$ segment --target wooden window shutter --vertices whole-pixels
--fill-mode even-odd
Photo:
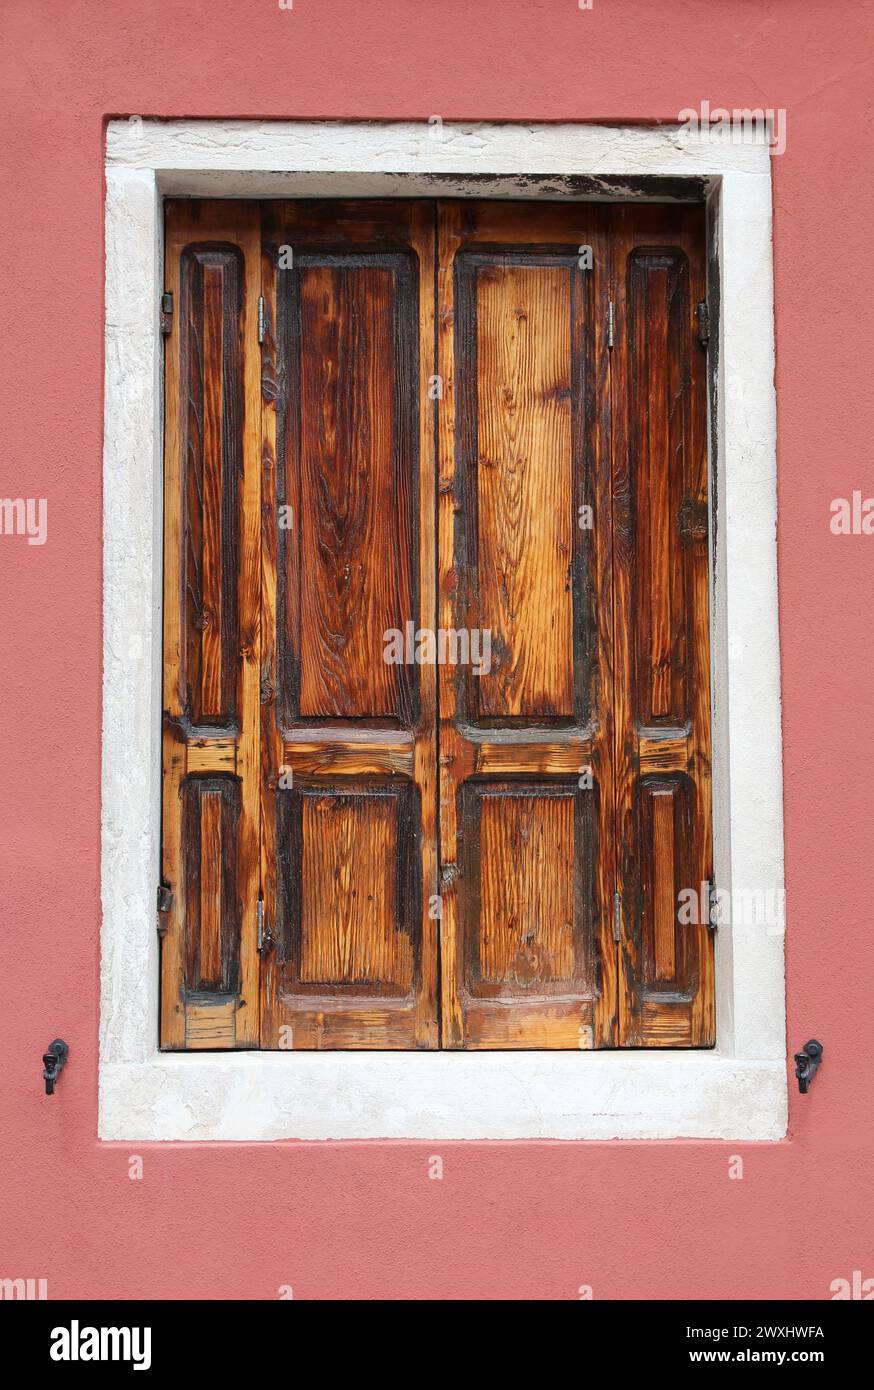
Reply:
[[[608,452],[608,378],[602,331],[608,313],[605,211],[595,206],[472,202],[440,204],[438,316],[440,372],[447,389],[439,413],[440,624],[444,629],[491,632],[490,669],[440,666],[441,844],[443,881],[442,939],[444,1046],[475,1048],[593,1048],[615,1040],[616,976],[611,907],[615,876],[612,779],[609,472],[598,465]]]
[[[386,634],[432,627],[435,602],[434,547],[433,295],[434,251],[433,209],[428,203],[400,202],[371,204],[299,203],[265,205],[263,278],[266,307],[263,577],[263,878],[266,928],[273,944],[264,957],[262,1046],[270,1048],[430,1048],[437,1044],[437,917],[430,911],[437,891],[435,666],[386,660]]]
[[[696,305],[706,297],[703,208],[625,207],[617,209],[612,248],[617,331],[612,357],[615,664],[614,687],[618,858],[617,881],[621,895],[619,973],[620,1042],[624,1046],[703,1047],[715,1041],[713,942],[707,919],[707,885],[712,879],[708,542],[708,473],[706,431],[706,357],[695,332]],[[683,890],[697,893],[697,921],[681,923],[678,907]]]
[[[168,1048],[508,1048],[705,1047],[715,1041],[713,942],[706,915],[712,870],[706,355],[696,336],[696,305],[706,297],[702,208],[535,202],[169,202],[166,209],[165,502],[164,651],[161,1046]],[[679,917],[682,890],[696,893],[697,921]],[[432,634],[439,660],[422,656],[422,634]]]
[[[174,300],[165,360],[163,838],[163,874],[173,896],[163,917],[161,1043],[167,1049],[258,1047],[260,1034],[257,904],[259,883],[259,739],[260,367],[257,326],[260,276],[260,217],[256,204],[171,202],[166,208],[166,282]]]

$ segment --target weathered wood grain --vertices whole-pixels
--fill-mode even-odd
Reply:
[[[223,853],[230,859],[235,856],[235,846],[223,844],[221,817],[222,803],[219,793],[211,792],[200,797],[200,908],[199,973],[204,984],[218,982],[221,971],[221,950],[223,917],[222,878]]]
[[[704,222],[701,208],[626,208],[618,210],[612,243],[616,341],[612,357],[615,689],[615,749],[619,886],[622,896],[619,978],[619,1043],[624,1046],[707,1047],[715,1041],[713,942],[706,922],[680,924],[679,893],[712,879],[708,546],[706,525],[708,485],[705,382],[706,356],[697,339],[694,306],[705,297]]]
[[[561,796],[483,796],[480,807],[479,918],[476,935],[477,958],[472,964],[479,984],[519,993],[560,982],[572,988],[575,983],[574,919],[575,859],[573,794]]]
[[[166,350],[163,879],[174,889],[162,943],[161,1046],[305,1048],[709,1046],[715,1040],[712,938],[707,926],[677,922],[678,893],[712,878],[705,358],[695,336],[694,307],[704,295],[704,223],[699,208],[392,200],[368,202],[168,203],[165,278],[178,307]],[[491,635],[491,668],[385,662],[384,634],[407,626]],[[615,306],[615,347],[607,348],[609,301]],[[258,294],[264,295],[264,343],[258,348]],[[614,893],[620,893],[619,944],[614,941]]]
[[[675,870],[674,825],[674,798],[669,790],[663,789],[653,793],[651,811],[652,819],[651,832],[653,880],[651,885],[654,957],[653,974],[658,981],[674,980],[676,972],[676,937],[678,913],[678,887]]]
[[[241,320],[244,286],[243,258],[237,246],[188,245],[181,254],[180,277],[179,349],[186,390],[185,408],[181,413],[185,492],[182,516],[186,573],[181,603],[186,635],[183,704],[193,724],[227,725],[236,718],[239,707],[239,610],[236,593],[240,522],[237,492],[241,473],[243,398]]]
[[[542,264],[527,256],[513,261],[506,255],[491,263],[477,259],[471,272],[473,325],[460,324],[462,351],[468,346],[468,333],[476,338],[476,372],[467,368],[459,375],[474,397],[469,407],[476,418],[477,450],[470,481],[476,496],[475,571],[468,576],[475,588],[476,628],[491,631],[492,669],[472,682],[480,714],[504,720],[517,716],[573,716],[573,600],[570,577],[576,525],[573,507],[571,308],[571,268],[567,265]]]
[[[417,667],[387,664],[383,657],[385,631],[402,628],[414,612],[416,530],[415,421],[417,383],[411,377],[417,354],[416,298],[409,285],[415,270],[408,256],[331,255],[326,265],[319,253],[299,251],[291,335],[290,388],[296,404],[298,458],[288,462],[298,470],[299,509],[288,539],[299,548],[297,588],[280,595],[289,652],[299,665],[299,689],[289,692],[291,719],[394,717],[407,726],[414,720]]]
[[[164,578],[164,686],[162,879],[172,890],[172,906],[163,919],[160,1039],[163,1048],[256,1046],[260,1035],[257,942],[257,903],[259,887],[259,652],[260,414],[257,311],[260,282],[260,210],[255,204],[169,202],[166,208],[165,283],[177,307],[165,357]]]
[[[492,626],[497,661],[492,678],[441,667],[440,695],[443,1046],[481,1048],[610,1046],[615,1039],[616,955],[612,935],[615,847],[614,842],[608,365],[601,332],[607,314],[607,213],[592,206],[440,203],[438,215],[438,354],[444,390],[438,410],[439,488],[438,529],[440,626],[447,628]],[[594,269],[583,270],[578,252],[584,244],[594,248]]]
[[[240,781],[221,775],[187,777],[182,786],[182,832],[184,863],[182,886],[186,906],[185,935],[185,989],[188,994],[235,994],[240,985],[240,897],[238,885],[238,843],[241,802]]]
[[[189,774],[227,771],[233,774],[237,769],[237,744],[235,739],[213,738],[205,738],[201,736],[193,740],[189,738],[186,744],[186,769]]]
[[[428,383],[434,371],[434,207],[401,201],[388,204],[265,204],[262,274],[267,324],[261,373],[264,413],[262,557],[262,884],[266,940],[262,961],[263,1047],[274,1048],[380,1048],[437,1046],[437,923],[428,910],[436,891],[436,685],[433,667],[385,663],[385,631],[434,625],[434,421]]]
[[[311,790],[302,800],[300,891],[300,952],[299,975],[301,986],[321,986],[325,991],[335,986],[378,986],[407,995],[413,983],[412,925],[407,914],[414,904],[398,904],[400,884],[396,870],[399,836],[405,828],[399,821],[399,798],[394,796],[314,794]]]

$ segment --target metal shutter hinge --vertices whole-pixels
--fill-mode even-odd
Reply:
[[[708,916],[707,924],[711,931],[717,931],[719,923],[719,908],[716,885],[712,883],[708,885]]]
[[[618,943],[621,939],[621,895],[617,890],[614,894],[614,940]]]
[[[171,886],[166,883],[160,882],[157,891],[158,933],[162,936],[166,933],[167,927],[166,915],[171,911],[173,903],[173,894]]]
[[[607,346],[612,349],[614,345],[614,308],[613,301],[610,299],[608,310]]]
[[[162,336],[167,336],[171,333],[173,312],[173,295],[169,292],[164,292],[161,297],[160,329]]]
[[[697,320],[699,341],[703,347],[708,345],[710,336],[710,322],[709,307],[706,301],[700,301],[696,307],[696,316]]]
[[[265,333],[265,304],[263,296],[259,296],[258,305],[258,340],[259,344],[263,344]]]

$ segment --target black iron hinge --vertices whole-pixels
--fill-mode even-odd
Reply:
[[[713,931],[717,930],[719,923],[719,908],[716,885],[711,882],[708,886],[708,914],[707,925]]]
[[[700,301],[696,307],[696,316],[697,320],[699,341],[701,345],[706,347],[709,342],[710,336],[710,320],[709,307],[706,301]]]
[[[162,336],[167,336],[171,333],[173,312],[173,295],[169,292],[164,292],[161,297],[160,329]]]
[[[166,915],[172,910],[173,896],[171,885],[162,882],[158,884],[157,895],[158,933],[163,936],[167,929]]]

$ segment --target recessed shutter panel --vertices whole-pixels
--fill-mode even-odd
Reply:
[[[703,208],[624,208],[617,211],[613,249],[616,340],[612,356],[614,545],[616,776],[619,889],[621,893],[619,987],[621,1046],[711,1046],[715,1039],[712,935],[707,924],[707,885],[712,878],[708,560],[708,476],[706,430],[706,356],[696,329],[696,305],[705,299]]]
[[[166,211],[166,286],[173,299],[164,316],[169,330],[165,357],[163,834],[163,879],[170,891],[169,909],[163,913],[161,1043],[166,1048],[227,1048],[259,1045],[257,914],[259,886],[259,712],[260,402],[257,324],[260,271],[260,213],[256,204],[170,202]]]
[[[443,1046],[475,1048],[553,1047],[578,1049],[609,1045],[614,1039],[615,945],[612,932],[613,856],[612,732],[610,725],[610,534],[607,414],[607,268],[604,212],[591,205],[468,203],[439,204],[438,356],[445,392],[438,406],[440,627],[470,648],[440,666]]]
[[[266,309],[264,364],[265,440],[263,479],[263,866],[265,933],[262,1047],[283,1049],[436,1047],[436,668],[415,661],[417,631],[434,625],[433,265],[433,207],[424,203],[302,203],[265,206],[264,278]]]

